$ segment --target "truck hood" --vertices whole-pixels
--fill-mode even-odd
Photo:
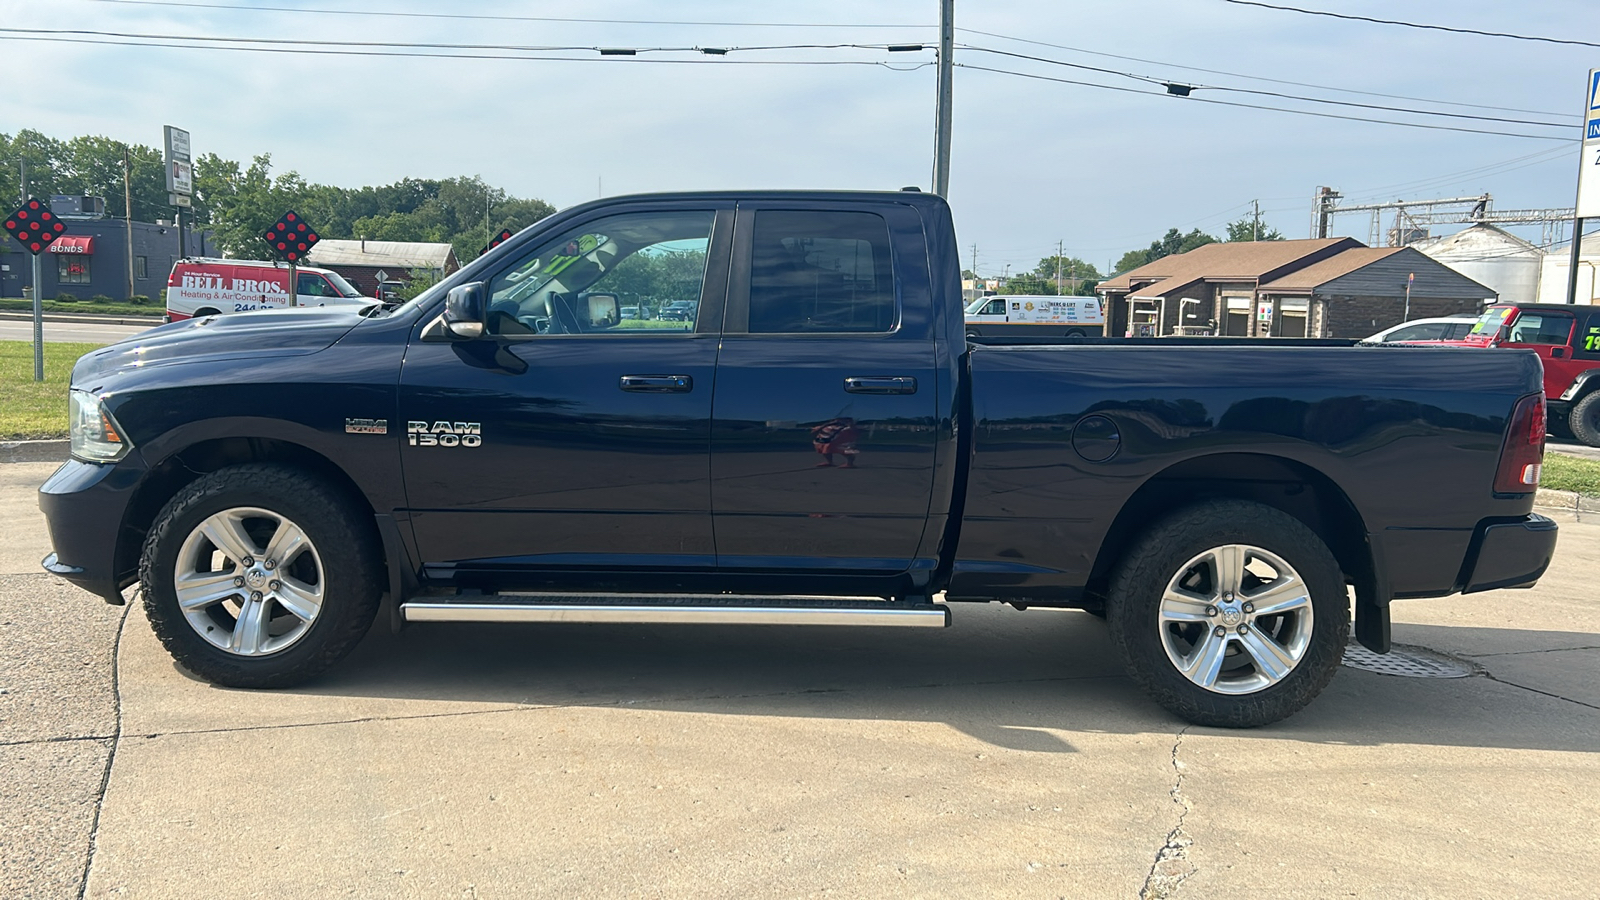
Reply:
[[[86,385],[96,377],[127,368],[166,365],[197,361],[301,356],[315,353],[332,345],[367,318],[361,308],[317,307],[298,309],[266,310],[190,319],[163,325],[82,356],[73,369],[72,383]]]

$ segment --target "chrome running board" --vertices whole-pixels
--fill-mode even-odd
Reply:
[[[401,612],[407,622],[571,622],[594,623],[664,623],[742,625],[792,625],[946,627],[949,623],[948,609],[943,605],[813,597],[770,597],[742,595],[587,595],[498,594],[466,601],[417,600],[401,604]]]

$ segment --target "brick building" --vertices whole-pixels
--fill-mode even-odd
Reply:
[[[1259,286],[1257,294],[1266,317],[1258,316],[1257,326],[1271,336],[1300,336],[1362,338],[1410,319],[1477,313],[1497,296],[1494,290],[1411,248],[1360,248],[1349,250]],[[1307,310],[1303,331],[1298,331],[1285,315],[1294,306]]]
[[[1203,334],[1262,337],[1363,337],[1409,318],[1477,311],[1495,292],[1409,248],[1368,248],[1350,237],[1286,241],[1215,243],[1163,258],[1103,282],[1096,289],[1106,301],[1109,334],[1140,336]],[[1408,276],[1413,275],[1409,317],[1405,301]]]

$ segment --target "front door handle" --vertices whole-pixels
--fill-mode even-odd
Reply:
[[[620,377],[619,386],[622,391],[658,393],[662,392],[692,392],[693,381],[690,375],[624,375]]]
[[[844,379],[844,388],[847,392],[867,394],[915,394],[917,389],[916,378],[908,376],[849,376]]]

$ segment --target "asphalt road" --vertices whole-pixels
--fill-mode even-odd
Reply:
[[[79,342],[109,344],[139,333],[153,326],[121,325],[51,321],[42,323],[46,342]],[[24,320],[0,320],[0,340],[17,341],[33,341],[32,323]]]
[[[381,626],[336,670],[303,688],[263,693],[211,688],[174,667],[136,607],[110,607],[36,569],[49,543],[32,494],[52,464],[0,464],[0,897],[701,897],[1546,897],[1587,895],[1593,823],[1600,819],[1600,616],[1591,575],[1600,564],[1600,524],[1566,520],[1554,566],[1536,590],[1396,603],[1395,640],[1451,653],[1477,674],[1452,680],[1399,678],[1345,668],[1313,707],[1281,724],[1243,732],[1187,727],[1147,701],[1119,672],[1100,621],[1083,613],[960,605],[947,631],[641,626],[414,626],[396,636]]]

